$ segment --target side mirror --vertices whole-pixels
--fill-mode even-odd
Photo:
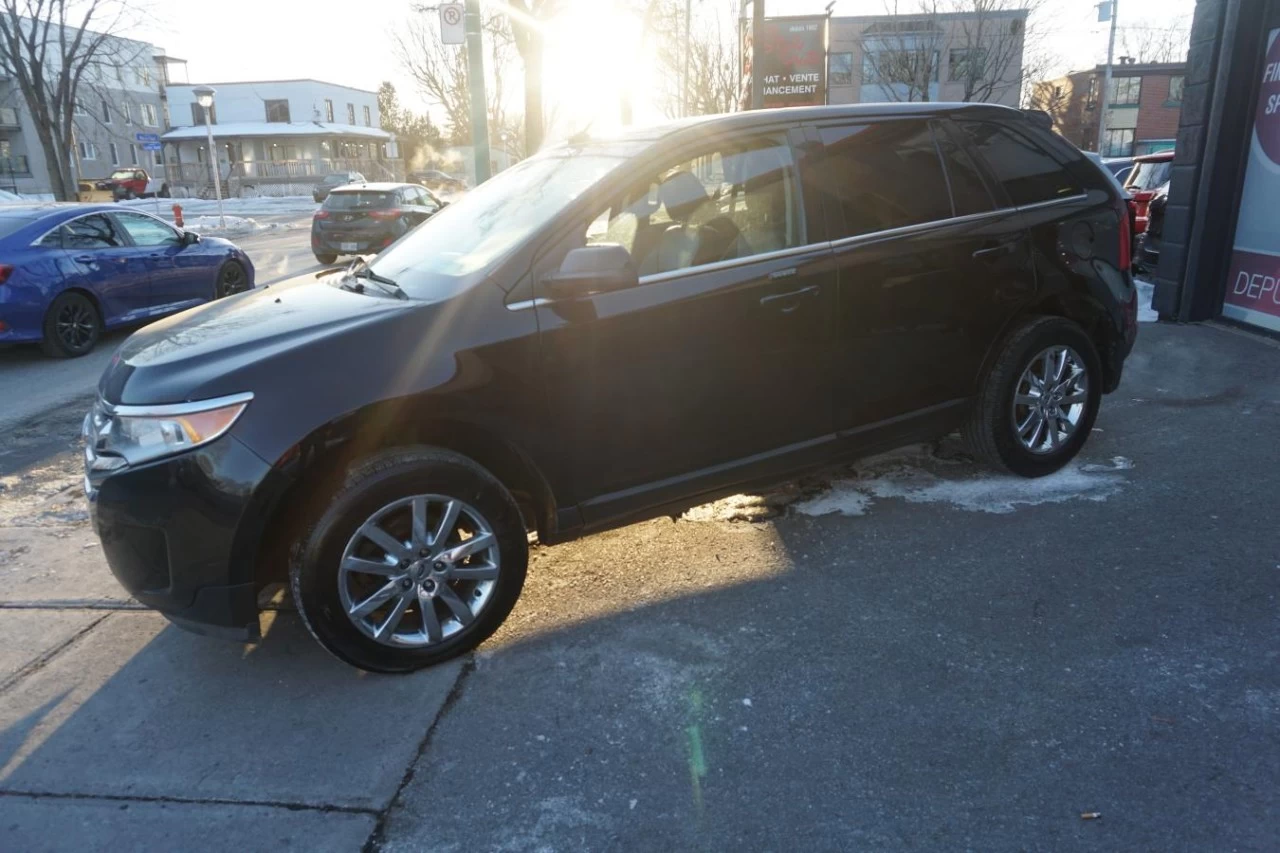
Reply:
[[[596,244],[573,249],[567,254],[559,270],[543,277],[542,285],[548,297],[555,299],[567,299],[628,288],[638,284],[638,277],[630,253],[619,244]]]
[[[188,231],[183,231],[181,242],[183,246],[193,245],[199,243],[201,239],[200,235],[194,232]]]

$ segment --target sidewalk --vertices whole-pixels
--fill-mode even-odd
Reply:
[[[950,448],[882,459],[761,501],[740,501],[535,551],[524,597],[506,626],[471,659],[402,679],[363,675],[326,657],[288,611],[268,614],[265,642],[252,648],[191,636],[132,606],[112,582],[78,508],[73,466],[65,453],[33,462],[34,476],[0,479],[0,849],[18,850],[273,849],[289,845],[318,850],[950,849],[1269,849],[1280,830],[1280,565],[1272,535],[1280,465],[1280,345],[1224,327],[1144,325],[1120,390],[1106,399],[1092,440],[1076,466],[1032,486],[977,469]]]

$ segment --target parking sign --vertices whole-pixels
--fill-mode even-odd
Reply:
[[[440,15],[440,22],[441,40],[443,44],[461,44],[465,43],[464,8],[463,3],[444,3],[439,7]]]

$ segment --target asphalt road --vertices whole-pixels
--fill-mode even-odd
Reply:
[[[52,412],[17,436],[28,458],[0,475],[0,850],[172,849],[457,850],[1269,850],[1280,829],[1280,565],[1273,537],[1280,469],[1280,345],[1218,326],[1144,326],[1120,390],[1107,398],[1081,460],[1059,475],[1033,482],[991,475],[959,457],[951,446],[855,466],[785,491],[802,499],[766,521],[727,521],[723,509],[652,521],[564,545],[535,548],[524,595],[505,627],[469,659],[405,678],[363,676],[322,653],[287,609],[267,612],[265,642],[251,648],[190,635],[131,605],[105,569],[76,490],[75,412]],[[39,457],[41,435],[63,435],[67,449]],[[749,517],[769,505],[739,500]]]
[[[92,353],[77,359],[49,359],[35,346],[11,346],[0,350],[0,431],[70,402],[90,399],[98,379],[114,351],[132,330],[124,330],[107,335]],[[278,221],[296,225],[295,229],[266,232],[259,235],[235,239],[255,263],[259,285],[320,267],[310,252],[306,218],[288,217]],[[258,221],[270,221],[277,218],[261,216]]]

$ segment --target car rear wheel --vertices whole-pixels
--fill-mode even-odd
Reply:
[[[321,253],[316,253],[315,257],[318,262],[323,265],[331,265],[335,263],[337,259],[337,254]]]
[[[243,266],[238,261],[230,260],[223,264],[219,271],[215,291],[215,299],[220,299],[249,289],[248,276]]]
[[[342,487],[303,534],[293,551],[290,571],[291,587],[299,612],[313,636],[337,658],[365,670],[390,673],[408,672],[453,658],[474,648],[502,624],[521,592],[527,568],[527,537],[520,512],[509,492],[487,471],[464,456],[441,449],[418,447],[387,452],[363,462],[349,472]]]
[[[1100,404],[1102,383],[1101,364],[1093,343],[1078,324],[1060,317],[1041,317],[1027,322],[1006,339],[982,386],[962,432],[968,450],[981,461],[1025,477],[1041,477],[1057,471],[1075,457],[1088,439]]]
[[[90,299],[82,293],[72,291],[63,293],[55,299],[46,313],[43,328],[42,348],[47,355],[63,358],[83,356],[93,349],[102,333],[102,321],[96,307]]]

